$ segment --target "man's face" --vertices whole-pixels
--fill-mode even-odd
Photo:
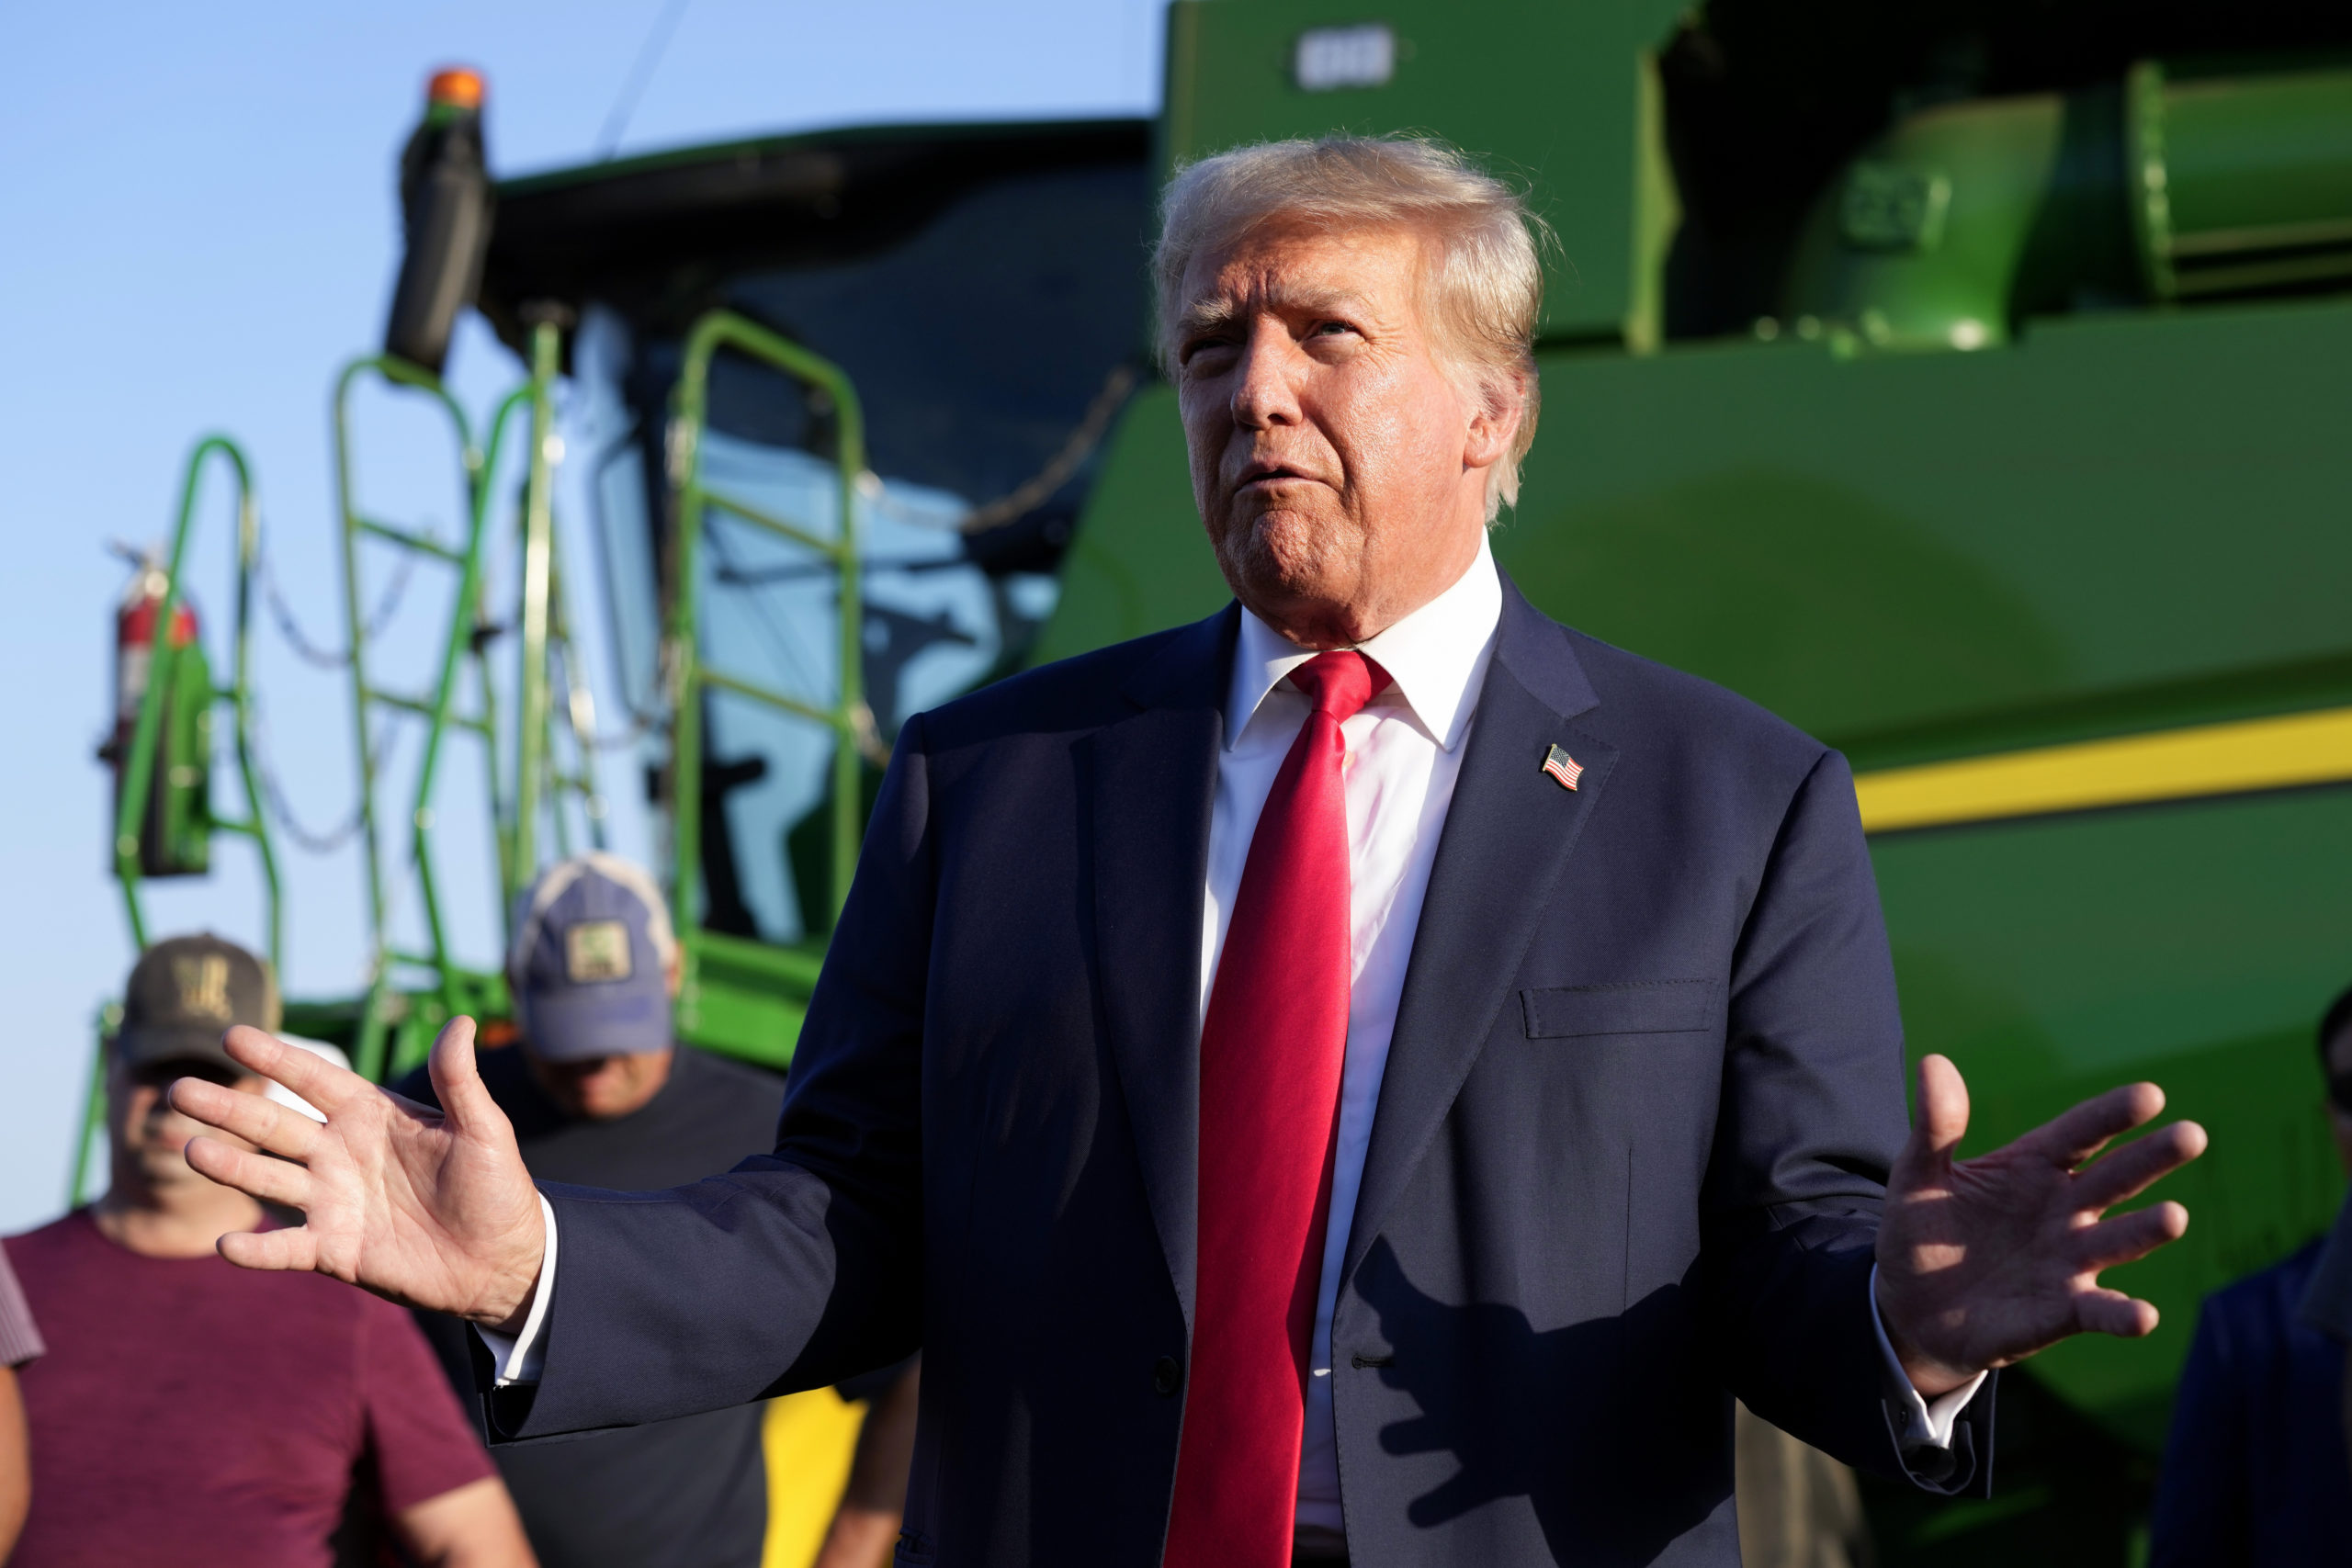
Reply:
[[[1196,502],[1227,581],[1241,602],[1304,647],[1344,647],[1373,636],[1449,588],[1476,556],[1488,470],[1506,456],[1518,415],[1494,413],[1456,388],[1421,313],[1422,242],[1402,227],[1329,231],[1275,224],[1195,256],[1185,275],[1172,342]]]
[[[252,1148],[241,1139],[195,1122],[173,1109],[168,1098],[169,1086],[182,1077],[194,1077],[257,1095],[266,1092],[265,1079],[202,1058],[136,1065],[116,1064],[108,1077],[111,1137],[116,1171],[156,1188],[208,1181],[187,1165],[184,1150],[189,1139],[200,1133],[239,1148]]]
[[[548,1061],[529,1053],[527,1044],[524,1047],[532,1072],[544,1089],[569,1115],[593,1121],[611,1120],[630,1114],[650,1101],[667,1080],[673,1055],[673,1050],[619,1055],[570,1061]]]

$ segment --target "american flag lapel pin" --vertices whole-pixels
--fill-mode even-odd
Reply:
[[[1577,791],[1583,768],[1570,754],[1558,745],[1555,744],[1550,746],[1541,770],[1566,790]]]

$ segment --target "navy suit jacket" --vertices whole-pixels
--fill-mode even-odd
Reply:
[[[2151,1568],[2255,1568],[2258,1565],[2341,1562],[2352,1558],[2352,1464],[2348,1464],[2343,1423],[2344,1346],[2298,1320],[2298,1307],[2315,1269],[2322,1243],[2314,1241],[2288,1258],[2206,1298],[2176,1395],[2170,1433],[2152,1516]]]
[[[1849,773],[1839,756],[1738,697],[1559,626],[1510,589],[1411,954],[1337,1299],[1331,1377],[1348,1538],[1356,1564],[1737,1563],[1729,1399],[1863,1468],[1901,1472],[1882,1403],[1868,1283],[1885,1171],[1906,1130],[1898,1015],[1886,942]],[[800,1039],[775,1154],[689,1188],[650,1195],[550,1188],[561,1238],[543,1382],[497,1417],[513,1439],[671,1416],[834,1381],[922,1348],[922,1419],[899,1557],[906,1563],[1147,1568],[1159,1560],[1174,1478],[1195,1271],[1199,974],[1206,849],[1238,609],[1024,674],[910,721],[899,739]],[[1990,1463],[1990,1397],[1967,1412],[1942,1489],[1981,1490]],[[1540,771],[1555,742],[1585,766],[1574,793]]]

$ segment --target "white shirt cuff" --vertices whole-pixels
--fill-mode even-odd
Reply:
[[[1956,1418],[1973,1398],[1988,1374],[1984,1371],[1931,1402],[1925,1400],[1910,1381],[1892,1346],[1876,1303],[1877,1269],[1874,1264],[1870,1282],[1874,1336],[1881,1358],[1885,1400],[1900,1449],[1907,1452],[1921,1449],[1950,1450]]]
[[[476,1324],[473,1329],[492,1353],[497,1370],[493,1385],[498,1388],[539,1381],[545,1359],[544,1328],[548,1309],[553,1294],[558,1247],[558,1233],[553,1208],[542,1193],[539,1197],[545,1235],[543,1258],[529,1310],[518,1335],[509,1336]]]

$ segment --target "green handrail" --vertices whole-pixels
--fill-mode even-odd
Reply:
[[[484,476],[495,473],[510,417],[525,408],[531,413],[518,540],[524,570],[516,624],[520,635],[516,680],[517,720],[514,782],[511,795],[492,784],[493,819],[500,861],[501,924],[511,920],[514,903],[537,873],[538,859],[537,824],[543,806],[562,828],[557,802],[567,789],[580,795],[595,845],[602,847],[601,800],[594,786],[591,738],[567,704],[567,712],[581,755],[574,773],[560,774],[551,764],[554,715],[548,670],[551,645],[567,637],[560,546],[552,506],[560,441],[553,431],[553,384],[560,370],[560,327],[551,319],[533,321],[529,378],[503,400],[492,420]]]
[[[543,806],[558,816],[563,792],[579,794],[601,844],[589,736],[572,722],[582,758],[573,773],[557,775],[550,768],[552,725],[548,663],[551,631],[562,626],[553,500],[558,443],[554,431],[554,382],[560,370],[560,325],[549,317],[532,322],[529,377],[502,400],[489,422],[487,447],[475,446],[462,412],[436,378],[398,359],[382,356],[356,360],[338,380],[335,411],[338,491],[342,520],[363,792],[362,829],[368,843],[372,976],[356,1042],[355,1064],[365,1075],[380,1077],[386,1066],[395,968],[431,967],[437,977],[433,992],[446,1015],[476,1004],[470,993],[481,977],[464,975],[451,955],[432,841],[442,739],[453,726],[481,736],[498,870],[501,929],[510,920],[514,901],[537,869],[537,818]],[[442,404],[457,429],[466,468],[469,531],[461,550],[362,516],[353,502],[347,409],[349,389],[360,373],[372,369],[394,383],[427,392]],[[366,681],[356,553],[362,537],[372,537],[458,566],[461,579],[430,700],[379,691]],[[495,474],[516,415],[528,411],[528,437],[519,525],[522,565],[514,771],[509,781],[502,765],[497,697],[488,661],[483,570]],[[413,955],[393,947],[375,817],[376,765],[366,715],[371,703],[423,715],[427,726],[410,814],[411,857],[431,952]],[[471,653],[481,705],[476,715],[455,712],[462,656]]]
[[[537,868],[537,828],[548,754],[548,690],[547,661],[553,547],[551,481],[554,463],[553,400],[549,394],[560,365],[560,328],[544,316],[532,323],[529,347],[530,434],[522,520],[515,780],[512,826],[513,844],[504,895],[509,908]]]
[[[495,471],[511,412],[530,395],[526,387],[509,395],[492,417],[489,443],[471,487],[469,538],[461,558],[461,572],[433,696],[426,707],[427,725],[410,814],[411,863],[416,878],[443,1008],[452,1012],[461,1010],[456,966],[451,958],[431,842],[435,818],[432,806],[442,739],[453,724],[479,734],[484,741],[485,765],[503,883],[508,849],[502,826],[495,822],[500,796],[493,690],[472,633],[480,619],[490,492],[486,476]],[[481,712],[470,717],[453,714],[464,653],[475,650]],[[390,932],[379,935],[389,957]],[[381,965],[387,976],[392,964]]]
[[[213,818],[206,802],[208,826],[246,834],[254,840],[262,869],[266,897],[268,953],[275,967],[282,958],[282,921],[277,862],[261,804],[250,730],[250,594],[259,554],[258,511],[250,462],[232,440],[216,434],[199,440],[186,466],[147,680],[124,767],[115,825],[115,865],[134,943],[141,951],[149,944],[140,893],[139,823],[153,777],[164,709],[182,653],[171,632],[184,595],[184,570],[200,480],[207,459],[217,453],[229,463],[238,486],[238,535],[232,683],[227,691],[210,694],[231,705],[246,814],[242,821]]]
[[[207,829],[240,832],[254,840],[265,891],[266,942],[272,968],[283,974],[282,897],[276,855],[264,810],[251,732],[252,714],[250,614],[252,587],[261,552],[258,507],[250,462],[233,440],[215,434],[198,442],[186,465],[148,673],[130,745],[121,761],[122,786],[115,820],[115,867],[134,945],[143,952],[149,942],[140,892],[139,829],[161,746],[164,708],[176,680],[181,651],[172,632],[184,592],[185,570],[200,481],[208,459],[217,454],[229,465],[237,483],[237,537],[232,683],[227,690],[212,689],[208,698],[229,705],[245,810],[242,821],[215,817],[209,799],[203,803]],[[106,1025],[102,1020],[85,1090],[85,1106],[68,1180],[68,1205],[81,1204],[87,1164],[103,1116]]]
[[[456,1006],[455,982],[429,851],[430,790],[442,734],[447,730],[459,654],[473,647],[471,622],[479,615],[488,467],[461,406],[434,375],[394,355],[356,357],[338,372],[333,399],[335,485],[340,532],[359,791],[359,825],[369,928],[368,988],[355,1043],[355,1066],[366,1076],[379,1078],[383,1069],[394,963],[388,923],[388,892],[376,804],[379,763],[370,721],[373,705],[414,708],[421,705],[377,691],[368,679],[366,614],[360,581],[360,544],[368,536],[460,566],[461,580],[427,723],[419,795],[411,815],[412,852],[443,1005]],[[372,374],[393,386],[424,393],[442,409],[454,430],[460,457],[469,534],[462,553],[363,516],[356,504],[349,409],[351,393],[362,378]],[[481,679],[487,725],[490,682]],[[491,788],[496,799],[495,761],[492,761]]]
[[[670,487],[676,500],[674,580],[665,638],[673,714],[671,772],[673,919],[686,962],[686,996],[692,997],[701,930],[695,912],[700,886],[702,695],[713,687],[835,730],[831,848],[834,914],[845,899],[862,834],[860,749],[873,723],[862,692],[862,613],[855,503],[866,470],[862,412],[854,386],[844,372],[825,359],[737,314],[722,310],[705,314],[691,330],[673,395],[667,452]],[[840,671],[836,702],[829,708],[815,706],[754,682],[705,668],[699,655],[700,557],[706,509],[712,506],[831,558],[839,572]],[[711,361],[722,348],[741,354],[829,396],[836,414],[839,513],[835,536],[828,539],[707,489],[701,468]]]

